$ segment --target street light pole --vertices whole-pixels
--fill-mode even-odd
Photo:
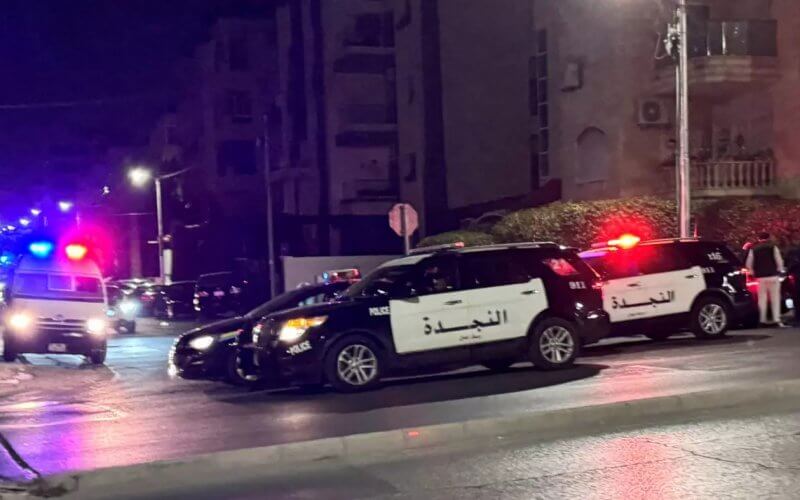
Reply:
[[[159,264],[159,276],[162,284],[166,285],[168,284],[165,276],[164,253],[164,243],[163,220],[162,198],[161,179],[160,177],[155,177],[154,181],[155,185],[157,219],[157,237]]]
[[[691,205],[690,180],[689,115],[688,55],[688,21],[686,0],[678,0],[677,17],[679,40],[679,59],[677,67],[677,75],[679,95],[677,96],[678,102],[678,124],[679,132],[678,171],[677,175],[678,185],[678,209],[680,236],[685,239],[691,235],[690,220]]]
[[[269,128],[268,115],[265,114],[263,118],[264,124],[264,137],[263,141],[265,188],[266,192],[267,216],[268,262],[268,275],[270,290],[270,298],[274,298],[277,294],[277,288],[275,268],[274,228],[272,197],[272,189],[271,168],[269,154]]]

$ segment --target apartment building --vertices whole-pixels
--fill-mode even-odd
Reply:
[[[535,95],[538,134],[540,175],[561,178],[565,199],[586,199],[674,192],[675,118],[675,65],[660,43],[676,6],[672,0],[594,0],[536,0],[534,18],[536,41],[535,78],[540,84]],[[691,2],[689,13],[690,87],[690,116],[693,196],[697,197],[798,195],[798,143],[793,119],[800,105],[800,31],[800,3],[790,0],[700,0]]]

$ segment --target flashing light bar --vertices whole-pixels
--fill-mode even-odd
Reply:
[[[42,259],[49,257],[52,254],[54,247],[53,243],[48,241],[38,241],[30,244],[28,248],[29,252],[35,257]]]
[[[608,242],[609,246],[613,246],[625,249],[631,248],[637,245],[641,241],[640,237],[630,234],[625,234],[616,239]]]
[[[77,244],[71,244],[66,246],[65,252],[69,260],[82,260],[86,255],[88,251],[87,247],[83,245]]]

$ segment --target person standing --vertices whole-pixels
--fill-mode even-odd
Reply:
[[[758,284],[758,304],[761,324],[783,326],[780,321],[781,301],[781,288],[780,275],[784,270],[784,263],[780,251],[772,242],[769,233],[760,233],[757,241],[749,250],[746,262],[746,267],[756,280]],[[771,322],[767,322],[767,308],[769,304],[772,315]]]

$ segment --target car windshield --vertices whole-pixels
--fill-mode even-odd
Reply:
[[[300,289],[290,291],[280,295],[248,312],[245,316],[251,318],[259,318],[276,311],[297,307],[299,303],[309,296],[313,296],[324,293],[323,289],[315,287],[305,287]]]
[[[15,275],[12,286],[12,292],[15,297],[22,298],[38,298],[54,300],[103,302],[103,294],[101,281],[97,277],[23,272]]]
[[[398,286],[405,282],[414,266],[410,265],[400,265],[396,266],[388,266],[379,268],[369,274],[366,278],[347,289],[342,297],[348,298],[381,296],[387,296],[392,294],[397,291]]]

